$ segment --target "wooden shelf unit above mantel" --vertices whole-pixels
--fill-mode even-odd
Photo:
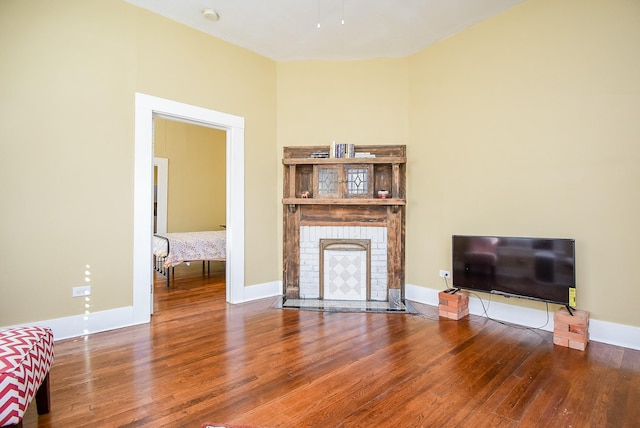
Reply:
[[[395,145],[373,146],[355,146],[355,153],[368,153],[376,157],[356,158],[313,158],[310,154],[329,151],[329,146],[313,146],[285,147],[282,162],[284,166],[284,179],[283,204],[290,205],[371,205],[396,206],[405,204],[406,159],[406,145]],[[388,192],[385,198],[377,198],[380,191]]]

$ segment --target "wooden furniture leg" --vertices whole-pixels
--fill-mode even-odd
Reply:
[[[50,399],[49,376],[48,372],[42,383],[39,387],[37,391],[35,396],[37,409],[38,414],[40,415],[49,413],[50,407]]]

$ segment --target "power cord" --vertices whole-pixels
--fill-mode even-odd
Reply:
[[[546,321],[543,325],[538,327],[530,326],[525,326],[503,321],[492,318],[488,315],[488,310],[491,300],[490,298],[486,307],[485,307],[483,299],[477,293],[473,292],[468,293],[475,296],[480,302],[483,308],[483,313],[479,316],[483,316],[490,320],[501,324],[507,326],[515,328],[530,330],[541,330],[549,324],[550,317],[549,316],[549,306],[548,302],[545,302],[546,310]]]
[[[476,297],[480,302],[482,306],[483,310],[482,314],[480,316],[492,321],[499,323],[503,325],[521,329],[536,330],[541,330],[549,324],[550,317],[549,316],[549,306],[548,302],[545,302],[546,308],[546,321],[543,325],[538,327],[528,326],[524,326],[495,319],[489,316],[488,311],[492,300],[490,297],[487,304],[485,307],[484,301],[480,295],[472,291],[468,291],[468,293]],[[444,277],[446,287],[445,291],[455,290],[448,285],[447,277]]]
[[[489,298],[486,307],[484,301],[480,295],[472,291],[467,291],[469,294],[475,296],[481,303],[483,311],[479,316],[500,324],[510,327],[521,329],[534,331],[535,330],[541,330],[549,324],[550,317],[549,316],[549,306],[548,302],[545,302],[546,310],[546,323],[538,327],[520,325],[495,319],[489,316],[488,311],[492,300]],[[441,317],[436,318],[419,313],[413,315],[435,321],[444,321]],[[445,293],[456,288],[450,288],[446,277],[444,277],[445,285]],[[457,320],[449,320],[453,322]]]
[[[454,287],[449,287],[446,275],[445,277],[443,277],[443,278],[445,282],[446,287],[444,291],[444,292],[449,293],[456,292],[459,290]]]

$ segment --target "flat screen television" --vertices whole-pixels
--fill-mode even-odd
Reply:
[[[575,240],[560,238],[543,238],[452,235],[452,257],[453,287],[542,301],[575,307]]]

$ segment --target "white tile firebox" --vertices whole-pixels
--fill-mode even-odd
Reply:
[[[369,279],[370,265],[370,240],[332,239],[320,239],[320,297],[325,299],[344,300],[370,300],[370,283]]]
[[[387,229],[383,227],[349,226],[301,226],[300,231],[300,298],[318,298],[342,300],[387,301]]]

